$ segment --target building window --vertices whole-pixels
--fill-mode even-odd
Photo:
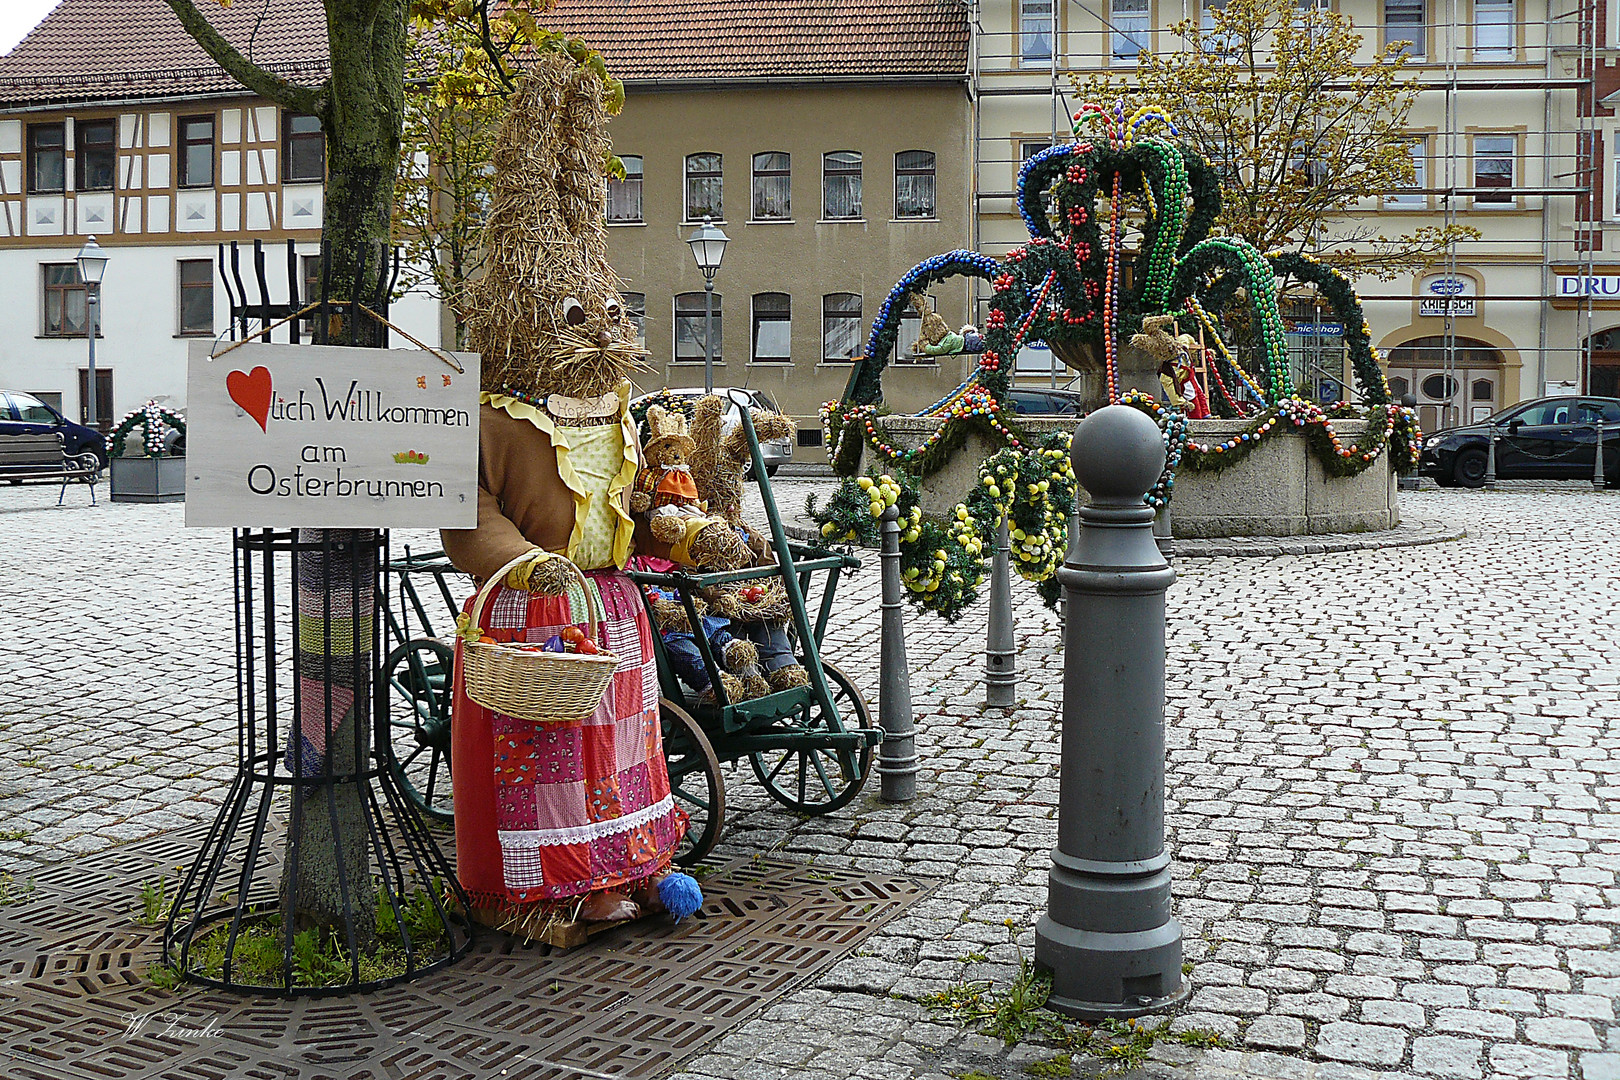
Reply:
[[[752,161],[752,220],[787,220],[791,218],[791,171],[790,154],[782,152],[768,152],[754,155]]]
[[[609,178],[607,185],[607,201],[606,218],[607,222],[630,223],[643,223],[643,157],[637,156],[619,155],[626,175],[623,179]]]
[[[1405,377],[1392,377],[1387,380],[1391,396],[1398,402],[1410,392],[1409,383]]]
[[[179,260],[179,334],[212,336],[214,330],[214,274],[212,261],[207,259]]]
[[[934,218],[936,214],[935,189],[935,154],[927,151],[905,151],[896,154],[895,164],[896,218]]]
[[[1427,137],[1419,137],[1412,140],[1408,146],[1413,168],[1413,180],[1410,187],[1420,189],[1427,188]],[[1419,192],[1396,192],[1385,196],[1385,205],[1393,208],[1408,207],[1424,207],[1428,204],[1427,194]]]
[[[30,194],[43,194],[60,193],[65,190],[65,146],[64,125],[59,124],[30,125],[28,129],[28,190]]]
[[[625,315],[634,326],[636,331],[638,345],[645,349],[646,342],[645,321],[645,294],[627,292],[622,294]]]
[[[675,295],[675,362],[680,363],[703,362],[705,358],[705,292],[692,292]],[[713,358],[715,363],[721,363],[722,351],[721,294],[713,293]]]
[[[1313,153],[1313,148],[1302,142],[1297,141],[1289,161],[1289,173],[1294,182],[1302,186],[1313,187],[1320,186],[1326,179],[1327,165]]]
[[[1489,402],[1493,399],[1494,387],[1493,381],[1488,379],[1479,379],[1472,382],[1471,393],[1472,400]]]
[[[321,259],[319,255],[300,255],[303,277],[303,295],[296,307],[301,308],[318,300],[320,296],[320,277]],[[313,338],[315,334],[316,316],[312,313],[299,321],[300,332]]]
[[[180,119],[179,160],[179,185],[183,187],[204,187],[213,185],[214,169],[214,121],[212,117],[192,117]]]
[[[862,298],[859,294],[835,293],[823,297],[823,361],[831,363],[846,363],[862,354]]]
[[[690,155],[685,159],[686,219],[690,222],[697,222],[706,216],[718,221],[723,220],[722,201],[722,155],[714,153],[699,153]]]
[[[1476,195],[1472,198],[1475,205],[1512,205],[1515,199],[1510,190],[1514,185],[1516,138],[1510,135],[1476,135],[1473,140],[1474,176],[1474,188],[1503,190]]]
[[[1053,0],[1019,0],[1020,20],[1020,57],[1026,61],[1049,61],[1053,53],[1052,28],[1053,18]]]
[[[115,123],[112,119],[81,122],[76,125],[76,189],[80,191],[111,191],[114,187],[115,157]]]
[[[861,186],[862,182],[862,155],[855,151],[826,152],[823,156],[823,218],[829,220],[859,220],[862,216]]]
[[[1458,385],[1456,380],[1443,374],[1437,373],[1426,376],[1421,385],[1423,394],[1430,399],[1440,401],[1448,401],[1457,394]]]
[[[755,363],[791,363],[791,299],[785,293],[761,293],[753,296],[752,358]]]
[[[1426,0],[1384,0],[1384,45],[1386,50],[1417,58],[1426,57],[1427,29]]]
[[[1149,0],[1110,0],[1109,19],[1112,26],[1111,39],[1111,51],[1114,58],[1120,60],[1135,60],[1140,52],[1148,47],[1149,15]]]
[[[908,302],[899,323],[891,362],[897,364],[916,363],[929,364],[937,362],[934,357],[914,352],[920,339],[922,317]],[[933,297],[925,294],[925,301],[931,311],[934,307]]]
[[[284,127],[283,178],[285,182],[322,182],[324,178],[324,137],[318,117],[304,114],[284,114]]]
[[[1515,56],[1516,33],[1514,0],[1474,0],[1474,48],[1473,55],[1475,62],[1513,60]]]
[[[43,337],[86,337],[86,290],[79,273],[77,262],[72,263],[42,264],[43,298]]]

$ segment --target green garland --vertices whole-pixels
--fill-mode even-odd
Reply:
[[[143,428],[143,446],[148,456],[156,457],[168,456],[163,437],[166,428],[171,428],[183,435],[187,429],[182,415],[159,405],[154,398],[127,413],[106,438],[106,447],[111,458],[121,458],[127,449],[127,440],[136,428]]]

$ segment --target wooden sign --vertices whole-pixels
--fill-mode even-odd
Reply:
[[[465,370],[459,373],[432,352],[249,343],[211,360],[212,342],[195,342],[191,350],[187,386],[186,525],[196,527],[465,528],[477,525],[478,361],[476,354],[452,353]]]

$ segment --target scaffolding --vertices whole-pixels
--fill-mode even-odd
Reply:
[[[1500,36],[1486,44],[1462,0],[1429,0],[1424,62],[1408,66],[1419,94],[1411,116],[1436,115],[1423,183],[1387,195],[1378,212],[1394,197],[1423,197],[1425,214],[1402,214],[1402,223],[1472,224],[1483,238],[1451,243],[1428,272],[1457,280],[1461,274],[1540,264],[1540,290],[1532,296],[1525,287],[1480,297],[1493,305],[1536,304],[1536,341],[1513,341],[1519,353],[1534,352],[1534,393],[1522,394],[1502,376],[1500,404],[1549,391],[1549,359],[1573,360],[1579,391],[1591,390],[1594,296],[1587,286],[1576,296],[1575,341],[1554,338],[1554,267],[1593,277],[1606,216],[1620,219],[1620,203],[1612,186],[1600,182],[1603,157],[1599,116],[1600,11],[1596,0],[1547,0],[1540,18],[1492,25]],[[972,41],[969,86],[973,109],[974,243],[985,253],[999,256],[1025,239],[1016,233],[1015,181],[1022,160],[1045,145],[1067,141],[1074,102],[1068,76],[1134,72],[1134,46],[1191,47],[1162,26],[1179,20],[1160,3],[1161,26],[1148,27],[1143,5],[1119,0],[1013,0],[1011,25],[987,25],[987,18],[1005,18],[1004,10],[969,0]],[[1511,103],[1511,112],[1539,111],[1541,130],[1522,124],[1510,185],[1480,184],[1470,139],[1500,121],[1476,111],[1488,101]],[[1457,331],[1457,307],[1446,301],[1438,318],[1439,370],[1450,393],[1425,427],[1471,420],[1459,356],[1471,348]],[[1503,199],[1510,207],[1539,211],[1539,229],[1523,227],[1525,215],[1492,216]],[[1357,19],[1356,27],[1376,45],[1394,28]],[[1412,301],[1414,297],[1378,288],[1362,292],[1368,302]],[[1198,0],[1183,0],[1181,18],[1199,17]],[[1596,193],[1606,190],[1615,206],[1607,216]],[[1539,184],[1529,183],[1532,163],[1539,165]],[[1055,361],[1048,377],[1055,386],[1059,377]]]

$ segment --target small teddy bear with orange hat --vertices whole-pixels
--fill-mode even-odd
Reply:
[[[688,433],[686,416],[654,404],[647,411],[647,422],[651,436],[644,449],[646,464],[638,471],[630,499],[631,511],[645,515],[653,538],[670,545],[672,561],[685,565],[716,570],[733,569],[748,565],[753,553],[723,517],[709,515],[707,505],[700,497],[688,462],[697,445]]]

